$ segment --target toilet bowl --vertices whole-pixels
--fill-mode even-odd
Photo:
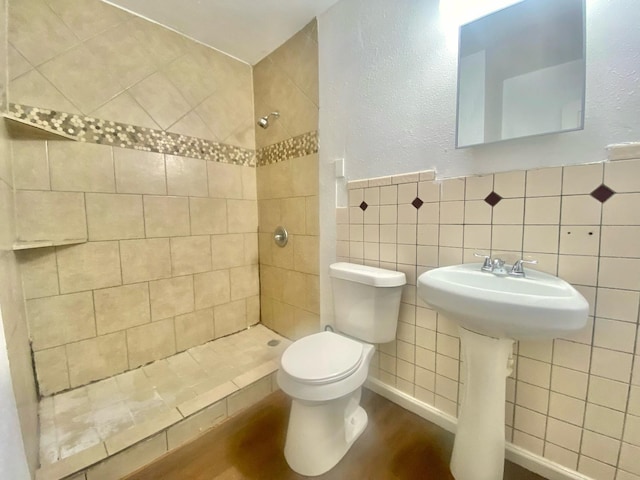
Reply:
[[[292,470],[306,476],[315,476],[326,472],[336,465],[367,426],[367,414],[360,405],[361,388],[367,377],[370,362],[375,350],[373,345],[360,342],[332,332],[321,332],[304,338],[294,343],[283,355],[277,378],[280,388],[292,398],[292,403],[285,447],[285,457]]]
[[[282,355],[277,380],[280,387],[292,400],[284,454],[288,464],[297,473],[307,476],[316,476],[327,472],[337,464],[366,428],[368,415],[360,405],[361,389],[367,377],[370,363],[375,351],[374,343],[385,343],[395,339],[402,287],[406,281],[404,273],[346,263],[337,263],[330,266],[334,298],[335,324],[340,333],[326,331],[310,335],[292,343]]]

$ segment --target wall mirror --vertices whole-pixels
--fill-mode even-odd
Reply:
[[[584,0],[525,0],[521,2],[460,27],[459,44],[456,148],[458,148],[529,136],[582,129],[584,124],[585,72],[585,13]]]

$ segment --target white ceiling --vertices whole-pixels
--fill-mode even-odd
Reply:
[[[324,12],[339,0],[161,0],[104,0],[106,2],[158,23],[252,65],[256,63],[281,45],[316,16]]]

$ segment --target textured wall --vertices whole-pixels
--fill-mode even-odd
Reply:
[[[257,168],[262,323],[290,338],[296,338],[317,331],[319,327],[319,288],[318,171],[318,154],[278,147],[303,134],[317,131],[318,106],[317,33],[315,20],[254,67],[254,82],[256,117],[275,110],[280,112],[280,119],[271,118],[269,129],[256,128],[256,145],[264,151],[274,151],[269,156],[271,163],[262,165]],[[289,243],[282,249],[273,242],[273,232],[278,225],[283,225],[290,234]],[[258,150],[258,159],[263,156]]]
[[[97,0],[14,0],[9,3],[9,20],[10,102],[18,103],[72,113],[81,113],[100,118],[199,137],[254,149],[254,129],[251,67],[219,52],[187,39],[173,32]]]
[[[349,191],[349,207],[337,209],[337,258],[406,272],[408,284],[404,292],[396,341],[379,347],[378,359],[371,370],[381,381],[456,417],[464,390],[460,348],[456,324],[432,310],[416,296],[416,276],[434,267],[477,261],[472,254],[479,251],[506,259],[510,263],[521,257],[538,259],[537,268],[570,281],[590,303],[589,325],[580,332],[551,341],[520,342],[514,347],[516,366],[507,381],[506,423],[508,440],[529,451],[598,480],[640,479],[640,337],[638,329],[640,290],[640,159],[580,166],[558,167],[436,181],[420,181],[417,175],[358,182]],[[607,199],[593,192],[603,184],[616,193]],[[503,198],[492,208],[484,199],[493,191]],[[359,206],[364,201],[369,206],[363,211]],[[423,203],[411,204],[418,197]]]
[[[439,22],[438,0],[387,2],[383,1],[343,0],[319,17],[320,102],[322,106],[319,129],[322,137],[320,165],[320,215],[323,240],[320,255],[321,271],[336,258],[334,249],[336,232],[333,219],[337,193],[338,205],[346,205],[344,185],[336,186],[333,161],[345,157],[347,174],[350,180],[436,168],[438,177],[444,178],[456,176],[581,163],[605,159],[604,147],[612,143],[638,140],[640,99],[637,46],[640,42],[640,12],[634,0],[609,1],[587,0],[587,62],[585,130],[518,140],[460,150],[454,150],[457,47],[450,40],[456,38],[456,30]],[[323,295],[321,306],[323,321],[332,314],[331,295]],[[321,273],[321,292],[331,291],[328,276]]]
[[[457,48],[451,40],[456,38],[456,28],[440,21],[438,0],[387,2],[383,1],[343,0],[319,18],[320,63],[322,156],[325,162],[346,155],[348,177],[352,180],[435,168],[440,176],[445,177],[597,161],[604,159],[603,145],[638,139],[631,136],[640,126],[637,112],[640,106],[637,46],[640,41],[640,31],[635,27],[640,21],[640,13],[634,0],[608,1],[587,0],[586,38],[587,52],[585,131],[551,135],[470,149],[455,150]]]

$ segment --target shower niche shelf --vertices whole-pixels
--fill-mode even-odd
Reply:
[[[81,238],[79,239],[56,240],[28,241],[21,241],[15,242],[12,246],[12,250],[16,251],[49,247],[69,245],[85,243],[87,242],[87,238]]]

